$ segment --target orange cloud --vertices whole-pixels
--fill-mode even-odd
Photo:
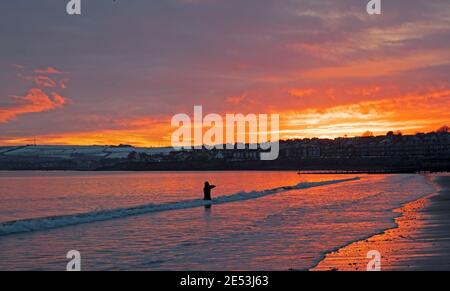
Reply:
[[[68,73],[56,69],[52,67],[50,67],[43,69],[35,69],[31,71],[26,74],[19,72],[17,76],[25,80],[33,82],[37,86],[41,88],[54,88],[58,87],[62,89],[66,89],[69,81],[68,77],[63,75],[68,74]],[[17,69],[22,71],[26,68],[21,65],[12,65]]]
[[[64,72],[57,69],[53,67],[48,67],[44,69],[35,69],[34,72],[38,74],[56,74],[58,75],[63,74],[67,74],[67,72]]]
[[[51,78],[47,76],[41,75],[37,75],[39,76],[27,76],[23,77],[23,79],[32,81],[35,85],[45,88],[55,88],[57,85],[56,81],[55,81]]]
[[[383,134],[390,130],[400,130],[406,133],[414,133],[420,131],[429,131],[434,130],[442,124],[446,124],[450,122],[450,114],[447,109],[450,107],[450,90],[441,90],[422,94],[408,95],[371,101],[367,101],[337,106],[321,109],[308,109],[297,112],[286,112],[280,116],[284,117],[281,126],[282,130],[280,134],[285,138],[316,137],[327,137],[332,138],[345,135],[354,136],[358,136],[368,130],[372,131],[376,134]]]
[[[313,137],[332,138],[346,135],[351,136],[360,136],[367,131],[371,131],[376,135],[383,134],[391,130],[401,130],[404,134],[432,131],[444,124],[450,124],[450,114],[447,109],[450,105],[450,89],[431,89],[427,92],[419,94],[400,94],[375,100],[350,102],[346,104],[323,106],[319,108],[315,106],[306,109],[296,110],[290,105],[273,112],[280,114],[280,139]],[[170,124],[171,116],[151,116],[142,118],[128,119],[118,119],[109,123],[107,128],[71,132],[55,133],[49,133],[37,137],[40,144],[59,145],[106,145],[129,144],[136,146],[170,146],[170,137],[174,129]],[[49,108],[53,105],[65,103],[65,99],[53,96],[51,105],[45,97],[27,97],[29,103],[31,99],[42,108]],[[380,92],[380,87],[374,86],[365,88],[349,88],[348,91],[356,94],[369,95]],[[0,142],[5,145],[13,145],[31,143],[27,138],[15,137],[2,137]],[[314,95],[320,93],[303,89],[295,93],[306,94],[310,92]],[[0,114],[0,120],[5,118],[3,114]],[[93,123],[98,122],[93,119]]]
[[[69,80],[70,79],[66,78],[64,79],[59,82],[59,85],[61,89],[66,89],[67,87],[67,83],[68,85]]]
[[[302,97],[309,96],[313,94],[317,93],[317,90],[310,88],[305,89],[293,88],[294,89],[290,89],[288,93],[292,96],[298,97]]]
[[[12,64],[12,67],[17,68],[15,69],[21,70],[25,69],[25,66],[24,66],[20,64]]]
[[[245,93],[244,95],[236,96],[228,96],[230,97],[226,98],[226,102],[233,105],[237,105],[241,103],[246,97]]]
[[[171,134],[173,129],[170,122],[171,116],[162,116],[158,118],[148,117],[131,119],[117,120],[110,123],[111,128],[57,133],[50,133],[36,137],[39,144],[54,145],[109,145],[130,144],[134,146],[141,146],[145,147],[152,146],[170,146]],[[26,137],[19,137],[5,136],[0,138],[1,145],[14,145],[27,144],[33,141]],[[94,117],[92,119],[94,123],[97,118]]]
[[[34,88],[29,90],[26,96],[22,97],[16,97],[16,101],[15,105],[9,108],[0,108],[0,123],[8,122],[10,120],[15,118],[19,115],[30,113],[35,113],[47,111],[64,106],[67,102],[67,99],[56,93],[51,93],[50,96],[48,95],[40,89]]]
[[[391,57],[387,56],[382,59],[371,59],[355,61],[339,66],[332,66],[311,70],[304,73],[303,76],[311,78],[321,79],[332,78],[349,78],[353,77],[362,78],[366,78],[391,75],[396,73],[410,71],[415,69],[437,65],[450,64],[450,54],[448,50],[442,50],[436,49],[436,50],[423,53],[410,54],[402,57],[395,56]]]
[[[110,145],[129,144],[135,146],[149,147],[150,146],[170,146],[170,129],[163,126],[161,127],[148,127],[132,129],[121,129],[99,130],[80,132],[70,132],[58,134],[49,134],[38,137],[37,142],[41,144],[52,145]],[[24,138],[15,138],[13,139],[0,140],[1,144],[8,145],[27,144],[31,140]]]

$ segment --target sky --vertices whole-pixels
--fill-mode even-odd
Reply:
[[[366,14],[366,0],[124,0],[82,0],[82,16],[68,16],[65,11],[66,0],[16,0],[0,2],[0,145],[20,145],[32,143],[35,138],[38,144],[91,145],[131,144],[137,146],[165,146],[170,144],[172,115],[179,113],[193,114],[193,105],[202,105],[204,114],[249,113],[276,113],[280,115],[280,137],[284,139],[320,137],[359,136],[368,131],[378,134],[399,130],[407,134],[432,131],[450,122],[450,0],[382,0],[382,15]]]

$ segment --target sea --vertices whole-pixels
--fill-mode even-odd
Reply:
[[[415,174],[304,174],[293,171],[222,171],[200,172],[141,172],[1,171],[0,176],[0,270],[66,270],[69,260],[66,255],[73,250],[79,252],[81,270],[281,270],[307,270],[317,264],[328,253],[352,242],[367,238],[395,226],[394,220],[399,214],[396,209],[407,203],[433,193],[434,189],[427,175]],[[202,189],[205,180],[217,187],[212,191],[213,201],[203,201]]]

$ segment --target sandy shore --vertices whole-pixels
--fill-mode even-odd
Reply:
[[[437,193],[405,205],[401,208],[396,210],[403,214],[395,220],[399,227],[385,231],[383,234],[376,235],[366,240],[353,243],[327,255],[313,270],[324,270],[365,271],[369,261],[366,257],[369,250],[377,250],[381,255],[381,269],[394,271],[407,270],[450,270],[450,175],[430,176],[430,181],[437,187]]]

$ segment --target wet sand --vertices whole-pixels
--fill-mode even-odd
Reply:
[[[437,188],[436,193],[429,196],[407,204],[395,211],[403,214],[396,219],[397,228],[390,229],[381,234],[373,236],[366,240],[355,242],[327,255],[313,270],[366,271],[369,260],[366,256],[370,250],[377,250],[381,255],[381,270],[389,271],[416,270],[450,270],[450,175],[430,176],[430,180]]]

